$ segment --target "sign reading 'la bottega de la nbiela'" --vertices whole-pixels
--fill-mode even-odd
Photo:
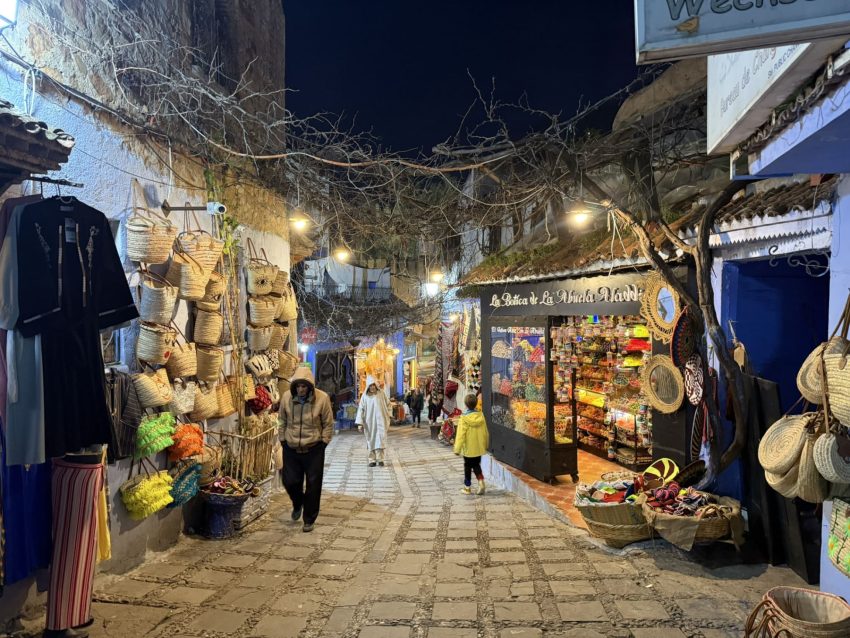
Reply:
[[[493,294],[489,306],[493,308],[520,306],[552,306],[563,304],[623,303],[640,301],[642,290],[635,284],[629,284],[620,288],[609,286],[601,286],[594,291],[589,289],[581,290],[544,290],[539,293],[532,291],[527,294],[522,294],[507,292],[499,294]]]
[[[638,63],[652,63],[677,59],[791,44],[850,35],[850,0],[635,0],[636,44]]]

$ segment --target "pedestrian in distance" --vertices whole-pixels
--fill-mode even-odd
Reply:
[[[357,429],[365,434],[368,456],[368,463],[370,467],[381,466],[385,466],[385,458],[386,440],[391,422],[391,413],[388,399],[383,391],[379,387],[373,376],[367,376],[366,391],[361,398],[358,408],[356,419]]]
[[[282,445],[284,462],[283,483],[292,503],[291,519],[296,522],[303,516],[303,532],[311,532],[319,514],[326,446],[330,443],[334,429],[334,416],[329,396],[323,391],[316,388],[312,372],[306,367],[299,367],[289,382],[289,388],[283,395],[280,406],[279,419],[279,437]]]
[[[421,414],[424,408],[424,395],[421,389],[417,388],[414,392],[411,403],[411,409],[413,422],[418,429],[421,425]]]
[[[471,477],[474,472],[478,483],[476,494],[481,495],[485,494],[485,484],[481,464],[481,457],[488,452],[489,440],[489,434],[487,424],[483,413],[477,410],[478,398],[475,394],[467,394],[464,400],[466,411],[459,419],[455,438],[454,451],[455,455],[462,455],[464,460],[464,486],[461,491],[465,494],[472,494]]]
[[[432,390],[429,400],[428,409],[428,418],[432,425],[436,424],[442,410],[443,401],[442,394],[436,390]]]

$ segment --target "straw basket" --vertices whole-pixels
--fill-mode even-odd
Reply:
[[[268,476],[272,466],[272,455],[275,442],[277,438],[277,427],[271,427],[253,436],[247,436],[226,432],[215,433],[219,439],[223,450],[222,465],[223,471],[226,475],[241,481],[245,479],[262,480]]]
[[[215,388],[215,394],[217,407],[213,418],[225,418],[237,412],[236,405],[234,398],[234,385],[229,379],[219,383]]]
[[[280,270],[277,274],[273,282],[271,289],[270,294],[280,297],[287,293],[289,281],[289,275],[286,271]]]
[[[610,524],[593,520],[585,520],[588,530],[593,536],[602,540],[608,545],[615,548],[621,548],[633,543],[642,541],[651,538],[651,529],[646,523],[633,525]]]
[[[805,441],[805,429],[817,418],[817,413],[807,413],[802,415],[788,415],[784,416],[770,426],[761,440],[758,447],[758,460],[764,470],[773,474],[786,474],[799,460]]]
[[[248,313],[250,323],[256,326],[262,327],[271,325],[274,321],[278,310],[278,299],[267,296],[262,297],[250,297],[248,300]]]
[[[140,373],[132,375],[132,379],[139,399],[140,405],[144,408],[150,408],[163,406],[169,404],[172,398],[172,387],[169,381],[165,368],[160,368],[159,370]]]
[[[223,366],[224,358],[224,354],[221,348],[201,345],[196,348],[197,366],[197,371],[196,373],[198,380],[208,383],[215,383],[219,377]]]
[[[296,297],[291,285],[292,284],[287,284],[288,291],[281,297],[282,302],[279,307],[276,318],[278,321],[285,322],[296,321],[298,317],[298,306]]]
[[[276,377],[279,379],[290,379],[294,374],[297,369],[299,361],[297,357],[291,353],[283,351],[280,354],[280,366],[275,372]]]
[[[606,504],[602,503],[584,504],[579,504],[577,501],[574,505],[576,510],[580,512],[585,521],[592,521],[614,525],[646,525],[646,520],[640,506],[635,504],[629,503]]]
[[[197,375],[197,355],[195,343],[176,343],[170,356],[166,364],[166,368],[171,379],[175,379],[188,377]]]
[[[177,234],[177,228],[168,220],[144,209],[137,209],[145,212],[147,216],[134,212],[128,219],[126,223],[127,237],[127,255],[130,260],[150,264],[159,264],[167,261],[171,252],[173,242]]]
[[[808,589],[781,586],[772,589],[765,593],[761,601],[752,611],[745,624],[745,638],[845,638],[850,635],[850,605],[843,599],[835,595]]]
[[[226,290],[226,280],[223,274],[217,271],[213,271],[210,275],[210,278],[207,284],[205,292],[205,298],[214,299],[221,299]]]
[[[198,310],[195,319],[193,336],[196,343],[207,345],[215,345],[219,343],[221,339],[223,329],[224,321],[223,315],[219,312],[211,312],[203,310]]]
[[[201,300],[205,296],[207,282],[210,276],[210,271],[206,270],[191,256],[175,250],[165,277],[170,284],[178,288],[178,296],[183,299],[194,301]]]
[[[827,341],[816,347],[803,363],[797,375],[797,385],[803,397],[812,404],[820,405],[824,398],[824,390],[822,362],[830,361],[834,364],[838,365],[849,347],[848,334],[850,330],[850,296],[847,297],[844,309],[835,328]],[[829,371],[827,377],[830,391],[834,391]],[[833,403],[836,398],[830,397]],[[828,370],[833,366],[827,365]],[[840,416],[836,415],[843,422]]]
[[[256,351],[263,351],[269,349],[274,329],[273,326],[254,327],[249,325],[246,329],[246,339],[249,350]]]
[[[140,326],[140,330],[136,346],[136,355],[138,359],[149,364],[160,365],[165,364],[171,355],[176,342],[176,331],[172,328],[143,322]]]
[[[220,259],[224,246],[224,242],[215,238],[205,231],[194,230],[181,233],[177,236],[177,241],[180,246],[182,251],[189,255],[198,263],[199,263],[208,274],[213,271]]]
[[[822,430],[819,428],[814,431],[807,431],[805,438],[805,443],[800,457],[797,486],[797,497],[811,503],[822,503],[827,497],[829,490],[829,485],[817,469],[814,456],[816,442],[822,434]]]
[[[172,320],[178,292],[177,288],[166,282],[162,283],[152,280],[146,279],[141,282],[139,308],[140,320],[156,324],[168,325]]]
[[[199,384],[196,390],[195,395],[194,408],[190,415],[191,421],[202,421],[214,417],[218,409],[218,404],[216,392],[214,388],[203,387]]]
[[[279,350],[283,349],[287,338],[289,337],[290,328],[288,324],[275,323],[272,327],[272,331],[268,347],[270,349],[274,349]]]
[[[207,485],[213,482],[221,469],[222,453],[220,448],[205,445],[203,451],[199,457],[199,461],[201,465],[201,470],[199,480],[200,485]]]
[[[172,383],[172,399],[169,405],[170,412],[175,415],[180,415],[192,412],[194,409],[194,404],[197,385],[194,381],[188,381],[180,379]]]

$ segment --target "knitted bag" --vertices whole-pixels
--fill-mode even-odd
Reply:
[[[199,455],[203,452],[204,436],[202,428],[198,424],[190,423],[181,423],[176,428],[172,437],[172,444],[168,449],[169,460],[175,462],[188,457]]]
[[[175,416],[168,412],[164,412],[154,416],[149,416],[142,420],[137,431],[135,457],[137,459],[154,455],[167,448],[172,444],[172,437],[174,433]]]
[[[145,466],[145,474],[132,477],[133,465],[131,463],[130,478],[121,485],[120,490],[122,500],[132,520],[139,521],[144,519],[162,509],[174,501],[171,492],[173,480],[167,471],[157,471],[155,467],[152,475]],[[138,467],[142,467],[141,460]]]
[[[201,470],[201,466],[196,457],[189,457],[170,470],[169,474],[172,478],[171,494],[173,502],[167,506],[171,508],[183,505],[193,498],[199,492],[199,481]]]
[[[256,394],[255,398],[247,402],[250,409],[256,414],[258,414],[266,410],[273,404],[268,389],[263,385],[256,385]]]

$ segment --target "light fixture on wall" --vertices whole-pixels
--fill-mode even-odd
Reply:
[[[303,232],[308,228],[309,222],[307,218],[299,216],[290,218],[289,220],[291,224],[293,229],[298,232]]]
[[[439,284],[443,280],[445,276],[443,272],[439,270],[430,273],[430,278],[431,282]]]
[[[346,247],[340,247],[335,249],[333,255],[336,260],[342,262],[347,262],[351,257],[351,253]]]
[[[439,283],[429,282],[424,284],[424,287],[426,295],[432,297],[436,296],[440,292],[440,287]]]
[[[0,0],[0,30],[16,25],[17,20],[18,4],[18,0]]]

